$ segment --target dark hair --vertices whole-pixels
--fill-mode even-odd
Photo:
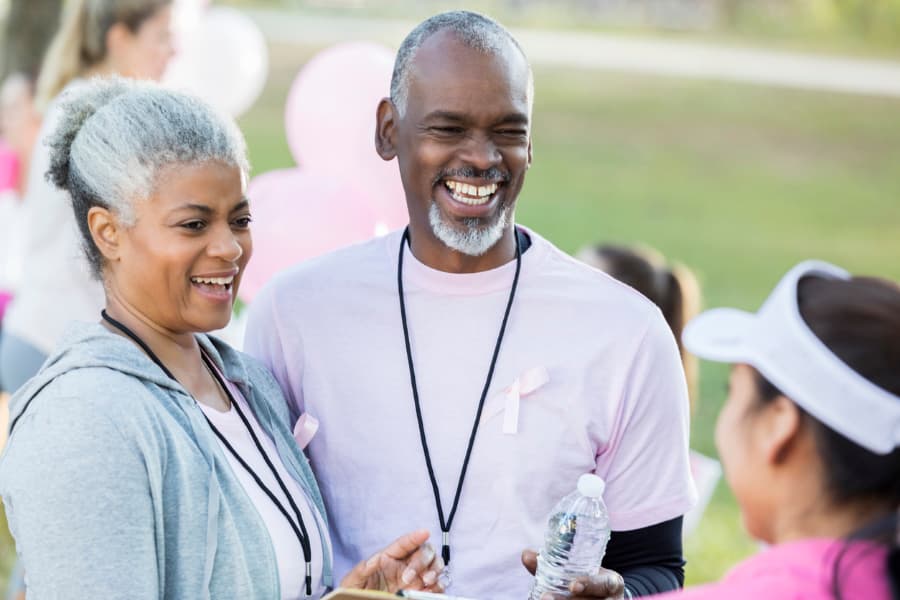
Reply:
[[[893,394],[900,395],[900,286],[887,280],[865,277],[840,280],[808,276],[800,280],[798,287],[798,303],[801,316],[818,339],[845,364],[872,383]],[[900,506],[900,447],[885,455],[876,454],[862,447],[825,425],[801,409],[804,419],[811,428],[824,469],[826,489],[830,500],[838,505],[856,502],[865,502],[885,505],[890,511],[888,516],[850,536],[850,539],[867,539],[882,542],[890,547],[888,571],[895,598],[900,598],[900,542],[898,538],[898,510]],[[756,371],[756,385],[761,402],[767,403],[784,393]],[[836,562],[832,582],[835,597],[840,597],[838,573],[841,559]]]
[[[698,365],[696,357],[685,350],[682,343],[682,332],[687,322],[698,314],[700,307],[700,290],[696,277],[690,269],[679,264],[670,264],[657,252],[651,249],[612,244],[603,244],[583,249],[577,254],[577,258],[601,270],[638,291],[659,307],[675,338],[681,356],[693,408],[697,393]]]

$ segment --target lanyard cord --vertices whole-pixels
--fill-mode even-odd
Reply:
[[[427,442],[417,386],[406,313],[402,273],[403,269],[403,258],[405,247],[409,242],[409,227],[404,230],[401,241],[398,262],[398,291],[402,324],[409,369],[411,386],[420,437],[442,531],[442,557],[445,564],[450,563],[450,551],[449,534],[457,508],[487,394],[492,380],[501,344],[515,296],[521,269],[521,256],[518,232],[514,230],[516,269],[504,315],[494,349],[485,383],[482,391],[457,484],[455,495],[448,518],[445,520],[440,494]]]
[[[307,530],[300,511],[268,455],[264,450],[259,439],[241,408],[228,388],[220,378],[206,353],[201,351],[201,355],[205,365],[217,383],[225,393],[250,435],[257,449],[262,456],[288,501],[299,525],[299,529],[281,502],[239,454],[225,437],[215,426],[203,412],[204,417],[214,433],[227,449],[276,507],[288,522],[301,546],[305,561],[305,579],[306,595],[311,595],[311,547]],[[176,378],[142,339],[128,327],[108,315],[103,309],[100,314],[104,320],[134,341],[169,378],[177,382]]]

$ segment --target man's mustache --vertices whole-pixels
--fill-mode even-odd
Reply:
[[[481,170],[470,167],[465,167],[457,169],[448,169],[442,170],[434,180],[434,185],[442,180],[447,179],[478,179],[496,183],[505,183],[509,181],[510,175],[495,167],[490,168],[485,170]]]

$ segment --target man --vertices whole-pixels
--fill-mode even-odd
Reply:
[[[616,572],[586,577],[579,597],[616,597],[678,587],[682,580],[681,517],[694,501],[687,456],[688,402],[676,346],[658,309],[634,291],[565,255],[532,231],[514,227],[514,207],[532,159],[531,120],[533,77],[522,49],[502,26],[473,12],[450,12],[427,19],[408,35],[397,54],[389,99],[382,100],[377,111],[376,149],[385,160],[398,159],[410,217],[408,237],[402,231],[301,264],[276,278],[252,305],[246,348],[270,366],[289,399],[295,418],[305,411],[322,423],[308,448],[332,521],[338,575],[395,531],[424,525],[449,560],[449,593],[487,600],[527,598],[532,578],[518,563],[521,549],[541,545],[550,508],[588,471],[604,478],[613,534],[604,565],[624,574],[627,592]],[[533,553],[521,558],[533,568]]]

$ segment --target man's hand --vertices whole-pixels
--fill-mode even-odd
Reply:
[[[367,560],[359,563],[341,582],[341,587],[385,591],[393,593],[401,589],[418,590],[440,593],[444,590],[437,579],[444,567],[442,559],[436,556],[433,548],[425,543],[429,536],[428,530],[418,530],[402,536]]]
[[[608,569],[600,568],[596,574],[578,577],[570,586],[571,598],[576,598],[596,600],[600,599],[609,600],[623,600],[625,592],[624,580],[620,574]],[[533,575],[537,567],[537,553],[531,550],[525,550],[522,554],[521,560],[526,569]],[[561,596],[556,596],[548,593],[540,600],[560,600]]]

